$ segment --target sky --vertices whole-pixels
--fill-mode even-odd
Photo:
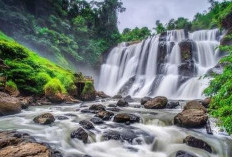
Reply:
[[[123,4],[123,5],[126,9],[127,10],[123,13],[118,14],[119,20],[118,26],[121,33],[122,32],[124,28],[133,28],[138,27],[140,28],[145,26],[150,28],[151,29],[155,27],[155,23],[157,19],[164,23],[168,22],[169,20],[173,18],[184,17],[189,19],[193,19],[194,15],[198,12],[202,12],[208,9],[210,5],[207,0],[122,0]],[[103,0],[99,0],[97,1],[101,1]]]

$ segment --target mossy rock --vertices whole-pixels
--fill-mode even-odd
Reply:
[[[89,81],[86,81],[85,84],[84,88],[81,93],[80,99],[84,101],[94,101],[96,98],[96,92],[94,87],[93,82]]]

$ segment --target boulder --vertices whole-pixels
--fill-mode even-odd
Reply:
[[[32,103],[33,105],[34,99],[33,97],[32,97],[20,97],[19,99],[22,109],[27,109]]]
[[[117,103],[116,105],[120,107],[127,107],[129,105],[127,101],[124,100],[126,99],[120,99]]]
[[[149,97],[145,97],[141,99],[141,105],[143,105],[149,101],[153,99]]]
[[[49,101],[53,103],[59,103],[57,104],[62,103],[65,101],[65,96],[61,93],[52,94],[46,93],[45,97],[46,95],[46,99],[47,97]]]
[[[3,157],[48,157],[62,157],[62,154],[59,152],[51,149],[47,144],[37,143],[35,139],[27,134],[14,131],[0,131],[0,156]]]
[[[36,123],[43,125],[45,125],[53,123],[55,120],[54,116],[50,113],[46,113],[41,115],[40,115],[34,118],[33,121]]]
[[[78,123],[85,129],[93,129],[94,127],[94,126],[90,121],[86,120],[83,120]]]
[[[204,111],[203,110],[195,109],[187,109],[189,110],[184,110],[184,111],[178,114],[174,117],[174,124],[175,124],[182,127],[187,127],[191,128],[196,127],[201,127],[205,125],[207,121],[208,117]]]
[[[88,135],[84,129],[80,127],[81,128],[79,128],[71,133],[71,138],[75,138],[80,140],[84,142],[82,143],[87,143],[88,141]]]
[[[176,153],[176,157],[197,157],[197,156],[192,154],[185,151],[179,151]]]
[[[107,95],[102,91],[98,91],[100,92],[96,92],[96,95],[99,97],[104,99],[105,98],[109,98],[111,97]]]
[[[199,101],[194,100],[192,101],[186,102],[188,103],[184,106],[184,110],[194,109],[198,110],[202,110],[203,111],[206,113],[207,112],[206,108],[202,105],[201,104]]]
[[[3,91],[9,94],[9,95],[14,96],[16,97],[20,95],[20,91],[19,93],[18,89],[12,88],[14,87],[8,86],[6,85],[5,87],[5,91]]]
[[[114,114],[113,112],[105,111],[99,111],[96,116],[102,119],[103,120],[110,120]]]
[[[95,117],[94,117],[90,119],[91,122],[98,125],[99,124],[103,124],[104,122],[101,118]]]
[[[89,109],[89,110],[98,111],[102,111],[103,110],[104,111],[105,110],[105,106],[104,106],[101,104],[94,104],[90,106]]]
[[[118,114],[114,116],[114,120],[112,121],[119,123],[129,123],[127,122],[132,123],[139,122],[140,121],[140,117],[137,116],[133,114],[121,113],[119,114]]]
[[[0,92],[0,116],[10,115],[12,114],[16,114],[21,112],[21,105],[19,100],[18,99],[7,94],[2,92]]]
[[[149,101],[144,104],[144,107],[148,109],[162,109],[166,107],[168,101],[166,97],[162,97],[160,96],[158,97],[157,97]]]
[[[185,143],[189,146],[197,148],[202,149],[210,153],[212,153],[212,149],[210,145],[202,140],[194,137],[192,136],[188,136],[182,141]]]

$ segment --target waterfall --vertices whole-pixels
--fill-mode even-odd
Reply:
[[[171,99],[194,99],[203,98],[203,90],[208,86],[209,79],[200,77],[203,76],[212,68],[217,65],[220,58],[219,52],[216,48],[219,46],[220,32],[216,29],[212,30],[203,30],[190,33],[183,30],[172,30],[149,38],[137,44],[129,45],[123,43],[114,48],[109,54],[105,63],[101,67],[100,77],[98,86],[98,90],[101,90],[110,95],[120,94],[125,95],[130,95],[134,97],[155,96],[165,96]]]

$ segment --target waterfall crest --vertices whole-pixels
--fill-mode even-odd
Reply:
[[[211,30],[203,30],[189,33],[183,30],[172,30],[147,39],[137,44],[127,46],[127,44],[123,43],[113,49],[109,54],[105,63],[101,67],[100,77],[98,87],[98,89],[112,96],[116,94],[129,95],[134,97],[155,96],[165,96],[171,99],[195,99],[203,97],[203,90],[208,86],[209,79],[200,79],[200,77],[204,75],[212,68],[217,65],[220,58],[219,52],[216,48],[219,46],[220,32],[216,29]]]

